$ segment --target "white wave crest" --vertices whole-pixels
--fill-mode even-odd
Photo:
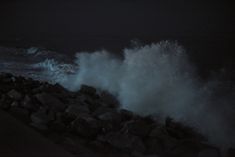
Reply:
[[[73,74],[75,73],[75,69],[77,68],[75,65],[63,63],[60,63],[54,59],[47,59],[42,62],[32,65],[32,67],[36,69],[41,70],[41,71],[38,76],[38,79],[43,80],[49,81],[51,83],[56,83],[65,84],[66,81],[68,81],[68,77]]]

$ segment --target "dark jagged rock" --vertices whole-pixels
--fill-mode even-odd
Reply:
[[[221,156],[219,151],[216,149],[205,149],[201,151],[200,151],[198,155],[198,157],[220,157]]]
[[[87,114],[82,114],[84,115],[78,115],[80,116],[76,118],[72,123],[72,127],[77,134],[84,137],[88,137],[88,138],[96,136],[100,129],[100,127],[99,123],[96,119],[91,116]]]
[[[35,102],[36,101],[32,99],[34,98],[32,98],[28,95],[25,95],[24,99],[21,101],[21,105],[22,107],[27,109],[31,112],[36,112],[40,107],[40,105]]]
[[[56,111],[64,111],[66,107],[66,105],[64,104],[58,99],[52,95],[48,93],[41,93],[34,96],[36,97],[36,98],[42,105],[47,106]]]
[[[5,110],[24,123],[34,128],[42,134],[61,146],[65,149],[79,156],[106,156],[149,157],[186,157],[220,156],[220,152],[217,148],[204,144],[205,138],[193,129],[173,120],[170,118],[166,118],[165,124],[159,123],[157,117],[149,116],[143,117],[125,109],[120,109],[120,104],[114,96],[105,91],[99,92],[94,88],[86,85],[82,85],[79,91],[75,92],[68,91],[58,84],[52,85],[45,82],[41,82],[21,77],[17,77],[10,74],[5,73],[0,75],[0,108]],[[230,149],[228,153],[228,157],[234,156],[234,149]]]
[[[155,138],[160,138],[164,136],[168,136],[168,132],[167,132],[166,128],[165,128],[161,126],[157,125],[158,126],[154,126],[154,128],[150,131],[149,136]]]
[[[10,109],[12,101],[13,100],[10,100],[8,96],[4,94],[1,95],[0,103],[0,107],[5,110],[6,110]]]
[[[42,111],[39,111],[35,113],[34,112],[31,116],[31,119],[33,123],[46,124],[50,121],[50,119],[46,112],[47,111],[40,110]]]
[[[105,91],[101,92],[100,96],[102,103],[103,101],[103,106],[108,107],[116,108],[119,107],[119,103],[117,99],[115,98],[117,97],[115,97],[109,93]]]
[[[16,101],[15,101],[11,103],[11,107],[15,107],[19,106],[19,103]]]
[[[13,89],[7,93],[9,97],[15,100],[20,100],[22,98],[22,94],[17,91],[14,89]]]
[[[124,109],[122,109],[119,111],[121,115],[119,116],[121,116],[123,120],[127,121],[131,120],[134,115],[132,112]]]
[[[17,106],[13,106],[12,108],[11,106],[10,112],[16,117],[25,122],[29,122],[29,118],[28,118],[30,114],[28,110],[23,108],[21,108]]]
[[[145,138],[145,143],[147,151],[146,149],[146,152],[149,154],[163,154],[164,152],[164,148],[163,143],[160,139],[156,138],[147,138],[146,140]]]
[[[83,105],[72,105],[68,106],[68,107],[65,111],[67,114],[71,116],[76,118],[77,117],[82,114],[87,113],[87,114],[91,112],[90,111],[88,107],[89,106]]]
[[[232,148],[228,149],[228,151],[226,155],[226,157],[234,157],[235,155],[235,148]]]
[[[62,133],[66,132],[67,127],[66,126],[65,124],[59,121],[55,121],[51,122],[48,126],[50,130],[51,129],[53,132]]]
[[[145,146],[142,141],[139,137],[134,135],[122,133],[120,132],[111,132],[103,136],[99,137],[98,139],[103,142],[106,142],[112,146],[119,149],[123,151],[133,151],[144,152],[146,150]]]
[[[148,135],[151,128],[151,125],[147,123],[147,122],[141,119],[139,120],[131,120],[125,123],[123,129],[124,131],[132,134],[135,135],[142,137],[146,137]]]
[[[115,123],[120,123],[122,120],[119,113],[116,111],[109,111],[111,112],[107,112],[100,114],[97,116],[99,120],[110,122],[114,123],[117,124]]]
[[[85,85],[81,85],[80,92],[91,96],[95,96],[96,94],[96,89],[90,86]]]

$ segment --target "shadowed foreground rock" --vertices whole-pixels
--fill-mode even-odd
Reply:
[[[13,117],[3,111],[0,110],[0,122],[1,126],[0,131],[0,156],[3,157],[18,157],[16,156],[25,157],[46,157],[50,156],[67,157],[73,157],[73,155],[67,151],[66,151],[59,146],[55,144],[51,141],[32,129],[26,126]]]
[[[206,139],[191,128],[167,118],[165,124],[159,122],[150,116],[144,117],[135,114],[130,111],[119,108],[119,104],[113,96],[106,92],[98,91],[94,88],[86,85],[82,85],[80,91],[74,92],[68,91],[59,85],[52,85],[45,82],[41,82],[26,78],[13,76],[10,74],[2,73],[0,76],[0,108],[5,112],[14,117],[25,127],[30,127],[32,131],[36,131],[41,135],[36,138],[30,134],[26,138],[32,137],[31,142],[37,143],[38,138],[47,139],[65,150],[58,154],[62,156],[69,156],[72,154],[75,156],[87,156],[96,157],[98,156],[135,157],[202,157],[207,156],[220,157],[220,152],[218,148],[206,144]],[[15,137],[5,132],[1,132],[0,138],[5,138],[0,140],[2,145],[6,151],[11,148],[18,149],[21,147],[19,143],[24,144],[24,140],[20,142],[17,136]],[[29,151],[25,149],[20,150],[27,154],[31,149],[35,149],[33,156],[41,156],[39,150],[45,151],[43,147],[35,145],[31,145]],[[14,130],[14,123],[8,122],[4,122],[1,118],[1,128],[5,128],[9,125],[7,130]],[[52,153],[58,153],[56,149],[52,148],[50,152],[49,156],[59,156]],[[229,149],[228,156],[235,155],[233,149]],[[0,150],[0,156],[4,156],[4,151]],[[14,156],[23,155],[17,152]],[[67,151],[71,153],[66,154],[62,153]],[[22,131],[20,127],[18,131]]]

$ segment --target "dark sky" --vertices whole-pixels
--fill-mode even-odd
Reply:
[[[206,35],[215,34],[217,35],[234,33],[234,16],[232,4],[228,1],[224,0],[211,2],[204,0],[205,1],[187,0],[130,0],[98,0],[94,1],[88,0],[81,1],[77,0],[9,0],[3,0],[0,5],[1,23],[0,32],[2,36],[25,37],[33,37],[37,38],[56,37],[62,38],[71,36],[88,35],[115,36],[131,36],[135,37],[142,36],[183,35]]]
[[[235,19],[234,4],[228,0],[169,0],[0,0],[0,44],[11,44],[15,45],[34,44],[62,50],[81,50],[102,48],[119,49],[128,45],[131,39],[139,39],[144,42],[151,42],[168,39],[177,40],[186,45],[186,48],[191,48],[195,51],[199,48],[200,53],[205,53],[200,50],[202,49],[211,51],[206,53],[213,53],[214,50],[227,52],[224,56],[228,57],[234,50]]]

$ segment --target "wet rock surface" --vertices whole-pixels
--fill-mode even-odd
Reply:
[[[2,73],[0,76],[0,109],[4,110],[21,121],[39,132],[44,136],[51,140],[76,156],[99,156],[152,157],[188,157],[221,156],[219,149],[205,144],[206,139],[192,128],[183,125],[169,118],[166,119],[165,123],[160,123],[152,117],[143,117],[124,109],[121,109],[119,104],[115,98],[106,92],[99,92],[94,88],[86,85],[82,85],[79,91],[75,92],[68,91],[59,85],[52,85],[45,82],[41,82],[26,78],[13,76],[10,74]],[[234,149],[231,148],[227,154],[230,156],[234,155]]]

